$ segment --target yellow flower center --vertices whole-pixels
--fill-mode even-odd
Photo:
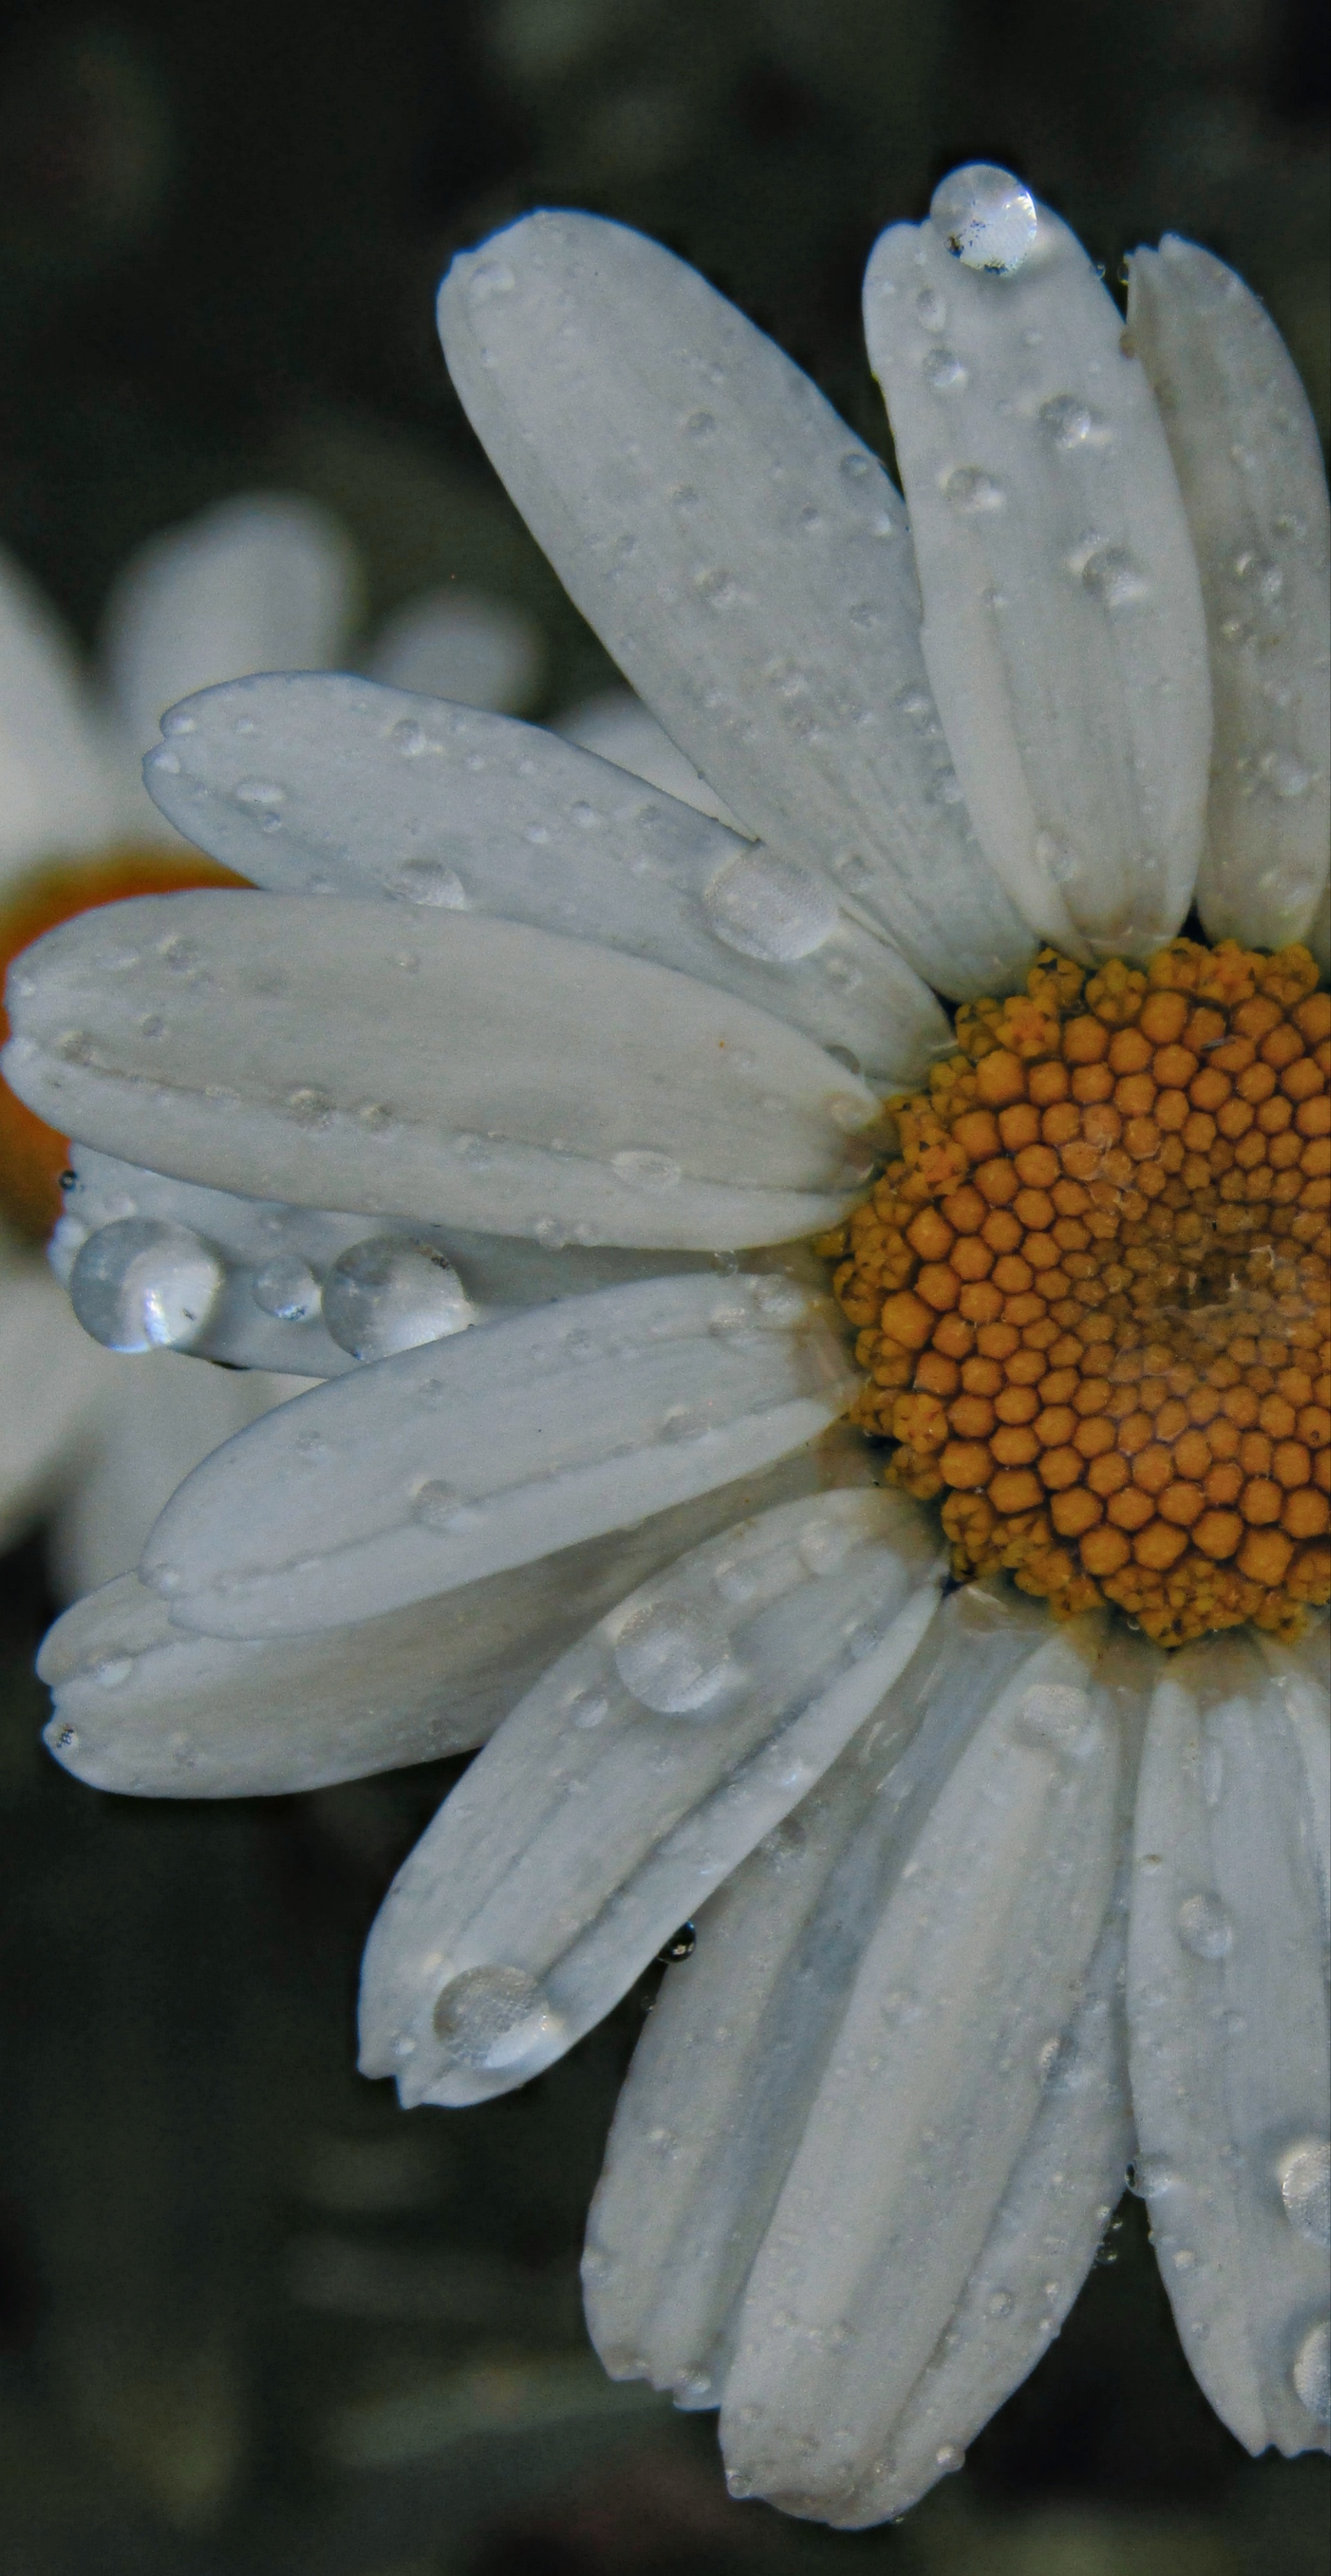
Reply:
[[[1115,960],[1094,976],[1049,950],[1039,957],[1023,995],[960,1010],[956,1053],[931,1071],[928,1092],[892,1101],[901,1149],[866,1203],[818,1248],[837,1259],[835,1290],[855,1326],[866,1383],[852,1415],[869,1435],[896,1443],[887,1478],[926,1500],[938,1497],[959,1580],[1004,1569],[1063,1616],[1110,1600],[1166,1647],[1245,1621],[1289,1637],[1310,1605],[1330,1598],[1331,1276],[1331,1002],[1304,947],[1269,956],[1178,940],[1140,971]]]
[[[23,879],[0,903],[0,995],[8,968],[17,955],[52,928],[82,911],[139,895],[165,893],[202,886],[242,886],[245,880],[194,852],[175,853],[130,847],[108,852],[104,858],[55,863]],[[49,1233],[60,1211],[59,1178],[69,1158],[69,1144],[22,1103],[0,1077],[0,1212],[21,1232],[40,1242]],[[0,1045],[9,1039],[9,1020],[0,1001]]]

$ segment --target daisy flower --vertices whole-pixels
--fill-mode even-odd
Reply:
[[[186,843],[142,790],[138,761],[157,738],[161,711],[184,692],[252,668],[323,667],[344,653],[359,599],[359,573],[344,533],[320,508],[287,496],[254,494],[227,501],[148,541],[126,564],[111,590],[96,675],[87,675],[49,606],[14,562],[0,558],[0,960],[5,964],[41,930],[76,911],[138,893],[235,880]],[[54,1505],[51,1568],[60,1591],[75,1594],[132,1565],[163,1501],[203,1455],[300,1383],[286,1375],[237,1375],[187,1365],[158,1317],[151,1368],[123,1371],[80,1328],[36,1246],[57,1221],[68,1144],[0,1083],[0,1369],[8,1392],[0,1426],[0,1544],[8,1544]],[[371,671],[484,706],[520,706],[539,684],[540,638],[522,613],[498,600],[453,591],[419,596],[397,610],[370,641]]]
[[[123,905],[52,932],[11,976],[10,1080],[77,1147],[70,1293],[94,1324],[188,1294],[199,1348],[328,1377],[210,1457],[169,1502],[133,1575],[67,1612],[44,1647],[56,1755],[100,1787],[200,1795],[309,1785],[489,1739],[398,1876],[369,1939],[361,2062],[413,2104],[489,2099],[552,2064],[692,1918],[620,2098],[585,2254],[588,2321],[607,2368],[719,2413],[732,2491],[850,2527],[898,2514],[938,2478],[1059,2331],[1134,2160],[1185,2349],[1215,2408],[1252,2451],[1325,2440],[1327,2181],[1327,1348],[1327,501],[1307,403],[1263,309],[1217,259],[1175,238],[1132,260],[1127,324],[1063,223],[1005,172],[970,166],[873,250],[864,312],[908,501],[784,356],[678,260],[608,221],[540,212],[453,264],[439,306],[452,378],[511,494],[629,681],[736,827],[552,735],[344,677],[260,677],[196,695],[168,716],[147,780],[181,831],[263,889]]]

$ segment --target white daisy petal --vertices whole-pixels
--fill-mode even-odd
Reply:
[[[907,494],[925,609],[924,653],[956,766],[987,856],[1031,924],[1081,957],[1147,952],[1172,934],[1188,909],[1200,854],[1210,732],[1205,630],[1198,576],[1170,454],[1143,367],[1123,354],[1119,312],[1073,235],[1043,208],[1032,249],[1013,274],[987,274],[952,256],[936,223],[894,226],[878,240],[865,280],[865,326],[871,361],[884,389]]]
[[[1030,1659],[1040,1625],[1027,1611],[985,1630],[986,1604],[955,1602],[877,1715],[795,1817],[753,1854],[702,1915],[694,1957],[668,1977],[620,2100],[592,2216],[584,2268],[589,2324],[607,2367],[617,2376],[647,2375],[685,2406],[717,2405],[726,2383],[745,2285],[817,2099],[836,2031],[884,1895],[910,1852],[912,1832],[981,1713]],[[948,2324],[887,2432],[891,2464],[872,2514],[896,2513],[930,2486],[1036,2359],[1069,2308],[1121,2186],[1130,2144],[1119,2000],[1122,1908],[1111,1912],[1067,2028],[1042,2033],[1047,2070],[1036,2114]],[[907,1999],[896,1996],[881,2081],[894,2082]],[[927,1726],[902,1758],[901,1747],[924,1711]]]
[[[1272,948],[1305,936],[1326,883],[1331,719],[1331,515],[1317,429],[1293,361],[1258,299],[1229,268],[1204,249],[1167,234],[1157,251],[1140,249],[1130,263],[1128,330],[1157,394],[1196,549],[1207,612],[1215,718],[1207,849],[1197,896],[1209,934]]]
[[[282,892],[385,896],[404,908],[492,914],[653,960],[733,993],[854,1056],[888,1087],[914,1079],[949,1031],[930,992],[896,953],[846,911],[823,874],[774,857],[676,800],[552,734],[502,717],[337,675],[253,678],[187,701],[169,715],[164,741],[145,763],[145,780],[158,805],[190,839],[266,888]]]
[[[396,2075],[403,2100],[463,2104],[512,2088],[561,2054],[609,2009],[675,1928],[816,1781],[895,1680],[934,1614],[940,1570],[929,1521],[903,1498],[866,1490],[782,1506],[711,1541],[625,1601],[530,1692],[449,1800],[396,1879],[369,1939],[361,1998],[362,2068]]]
[[[348,539],[327,512],[303,497],[259,493],[230,499],[155,537],[135,553],[112,588],[104,621],[102,650],[110,691],[136,750],[155,743],[161,716],[176,700],[243,671],[313,670],[337,658],[356,608],[356,567]]]
[[[1323,978],[1331,975],[1331,882],[1323,894],[1313,919],[1306,933],[1306,940],[1317,962]]]
[[[1180,1655],[1154,1693],[1142,1770],[1129,1959],[1132,2082],[1145,2186],[1160,2265],[1190,2363],[1217,2412],[1254,2454],[1272,2442],[1287,2456],[1326,2442],[1328,2051],[1324,1975],[1325,1867],[1308,1769],[1328,1764],[1328,1695],[1290,1660],[1265,1672],[1241,1641]]]
[[[721,2432],[734,2492],[762,2494],[789,2510],[857,2528],[900,2510],[949,2466],[999,2393],[1027,2371],[1066,2310],[1094,2250],[1124,2139],[1099,1949],[1114,1882],[1123,1755],[1108,1696],[1094,1686],[1095,1640],[1068,1630],[1042,1644],[998,1693],[979,1698],[962,1657],[829,1891],[831,1921],[850,1920],[830,2041],[744,2293],[724,2387]],[[1062,2122],[1068,2148],[1083,2155],[1051,2230],[1069,2268],[1049,2274],[1039,2176],[1056,2172]],[[1068,2080],[1067,2099],[1051,2105],[1045,2086]]]
[[[817,1435],[845,1408],[855,1385],[823,1302],[783,1276],[656,1279],[546,1306],[356,1370],[283,1407],[204,1463],[166,1506],[141,1565],[182,1625],[223,1636],[284,1636],[375,1615],[618,1527],[758,1469]]]
[[[526,219],[454,263],[440,294],[440,329],[450,370],[476,430],[550,560],[634,687],[743,825],[783,858],[824,868],[937,989],[964,996],[1021,979],[1031,943],[972,837],[923,674],[913,562],[900,500],[881,468],[789,359],[696,275],[657,244],[595,217],[545,212]]]
[[[839,1219],[870,1161],[857,1131],[879,1114],[876,1096],[808,1039],[760,1010],[672,970],[511,922],[327,899],[202,892],[113,905],[64,924],[28,950],[8,981],[15,1035],[3,1060],[10,1084],[51,1124],[121,1158],[255,1197],[431,1218],[514,1235],[701,1249],[787,1240]]]
[[[650,1517],[637,1528],[562,1549],[513,1575],[501,1573],[376,1619],[293,1639],[243,1641],[188,1635],[170,1620],[167,1603],[127,1574],[67,1610],[43,1642],[38,1668],[56,1703],[44,1740],[65,1769],[94,1787],[132,1794],[217,1797],[299,1791],[436,1757],[481,1743],[551,1661],[621,1597],[626,1584],[641,1582],[750,1508],[765,1508],[823,1482],[827,1464],[814,1447],[747,1479]]]
[[[116,1349],[165,1343],[238,1367],[320,1378],[343,1374],[360,1359],[377,1358],[447,1336],[505,1308],[530,1306],[645,1277],[698,1268],[715,1277],[715,1255],[546,1244],[406,1221],[370,1222],[365,1216],[255,1200],[175,1180],[77,1145],[71,1148],[72,1180],[47,1254],[87,1330]],[[192,1262],[205,1291],[192,1305],[163,1293],[173,1268]],[[823,1284],[823,1273],[806,1245],[791,1245],[774,1257]],[[355,1280],[369,1292],[352,1299]]]
[[[224,1442],[311,1384],[302,1376],[213,1367],[165,1349],[155,1349],[138,1366],[107,1357],[105,1386],[95,1413],[87,1416],[80,1469],[59,1494],[49,1534],[49,1559],[58,1597],[69,1601],[132,1570],[164,1505],[184,1479]]]
[[[72,646],[40,593],[12,558],[0,552],[0,890],[38,861],[85,853],[106,843],[122,820],[121,799],[111,746],[105,739]]]

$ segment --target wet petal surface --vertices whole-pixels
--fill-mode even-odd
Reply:
[[[878,1114],[876,1096],[805,1037],[761,1011],[670,970],[520,925],[453,913],[414,913],[403,923],[387,905],[204,892],[115,905],[68,922],[32,947],[9,978],[15,1034],[4,1059],[11,1084],[52,1125],[116,1156],[252,1197],[426,1218],[527,1237],[705,1248],[789,1239],[837,1216],[870,1160],[856,1133]]]
[[[1146,2195],[1161,2269],[1189,2361],[1216,2411],[1254,2454],[1272,2442],[1287,2456],[1326,2443],[1325,2374],[1315,2367],[1326,2336],[1327,2270],[1326,1786],[1329,1708],[1324,1672],[1313,1682],[1295,1657],[1230,1642],[1186,1651],[1158,1685],[1151,1708],[1138,1807],[1129,1971],[1132,2082]]]
[[[875,246],[864,284],[865,327],[871,361],[883,387],[907,494],[925,609],[924,656],[976,828],[994,867],[1032,925],[1082,957],[1150,951],[1171,935],[1187,911],[1200,854],[1210,733],[1206,639],[1198,577],[1172,462],[1144,369],[1122,353],[1120,314],[1071,232],[1042,208],[1032,248],[1013,274],[989,274],[952,256],[937,224],[892,227]]]
[[[1324,467],[1315,422],[1292,359],[1257,297],[1219,259],[1197,246],[1167,234],[1157,251],[1140,249],[1130,262],[1129,334],[1155,389],[1188,514],[1206,605],[1215,723],[1206,849],[1197,896],[1208,933],[1272,948],[1305,938],[1325,883],[1328,840],[1328,736],[1331,732],[1331,529]]]
[[[882,1697],[933,1616],[939,1571],[928,1521],[906,1500],[866,1490],[789,1504],[724,1533],[628,1598],[538,1684],[453,1794],[393,1885],[368,1946],[360,2008],[364,2071],[396,2074],[404,2100],[463,2104],[523,2083],[599,2020],[681,1921],[803,1796]]]
[[[826,1044],[844,1047],[885,1084],[904,1078],[947,1033],[942,1012],[902,959],[844,908],[833,880],[755,847],[715,821],[552,734],[507,719],[338,675],[250,678],[176,706],[144,772],[155,801],[191,839],[265,888],[281,892],[384,896],[407,911],[468,911],[526,923],[674,968],[755,1004]]]
[[[141,1569],[183,1625],[221,1636],[285,1636],[374,1615],[619,1527],[755,1471],[821,1433],[846,1404],[853,1382],[824,1302],[783,1276],[723,1279],[694,1276],[651,1280],[543,1307],[365,1367],[315,1390],[226,1445],[175,1494],[151,1536]]]
[[[914,568],[900,500],[880,466],[791,362],[696,274],[646,238],[586,215],[541,212],[455,261],[440,295],[440,329],[450,370],[478,434],[546,553],[632,684],[741,823],[782,857],[825,870],[937,990],[967,996],[1025,969],[1030,943],[971,834],[921,663]]]
[[[610,1535],[383,1616],[293,1639],[251,1641],[189,1635],[170,1620],[169,1605],[130,1574],[77,1602],[47,1634],[38,1665],[56,1703],[44,1740],[65,1768],[94,1787],[142,1796],[225,1797],[301,1791],[466,1749],[484,1740],[550,1662],[625,1592],[744,1512],[820,1487],[828,1468],[819,1445],[748,1478]]]

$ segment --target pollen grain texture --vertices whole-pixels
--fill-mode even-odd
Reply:
[[[893,1100],[900,1154],[843,1228],[822,1240],[867,1380],[851,1416],[869,1435],[895,1443],[887,1480],[940,1505],[959,1580],[1005,1570],[1064,1616],[1112,1601],[1164,1647],[1246,1621],[1288,1637],[1331,1591],[1328,1490],[1331,1461],[1331,1227],[1331,1003],[1306,948],[1269,956],[1179,939],[1141,970],[1113,961],[1094,975],[1049,950],[1031,968],[1026,995],[960,1009],[956,1053],[931,1069],[928,1092]]]

